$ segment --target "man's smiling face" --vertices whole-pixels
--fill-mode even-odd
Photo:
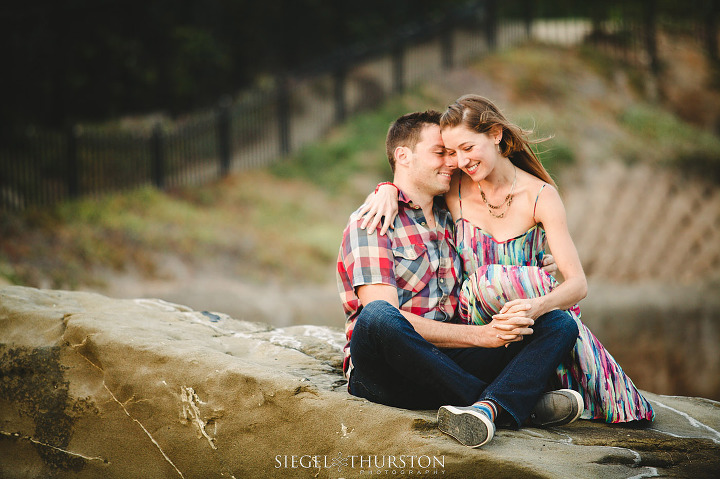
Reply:
[[[422,129],[419,140],[412,153],[411,174],[416,185],[433,196],[443,194],[449,191],[452,173],[457,167],[456,159],[449,156],[445,148],[438,125],[429,124]]]

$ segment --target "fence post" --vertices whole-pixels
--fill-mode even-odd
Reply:
[[[526,0],[524,7],[524,15],[525,31],[526,39],[528,40],[532,38],[532,25],[534,20],[535,8],[535,0]]]
[[[441,36],[441,43],[442,69],[452,69],[454,65],[454,59],[453,55],[454,51],[454,29],[449,22],[443,26]]]
[[[400,39],[394,46],[392,50],[392,65],[393,87],[393,93],[402,93],[404,89],[404,52],[405,48],[404,44]]]
[[[277,78],[277,113],[280,155],[284,156],[290,154],[290,100],[289,95],[288,80],[286,74],[280,74]]]
[[[707,54],[709,59],[714,65],[718,65],[720,62],[718,51],[718,44],[717,37],[718,33],[717,28],[717,21],[718,11],[720,8],[716,0],[709,0],[705,2],[708,6],[707,10],[704,14],[705,22],[705,37]]]
[[[335,119],[336,123],[341,123],[345,120],[347,115],[346,98],[346,84],[347,72],[346,67],[343,63],[334,71],[334,91],[335,113]]]
[[[489,50],[494,51],[497,45],[497,12],[495,0],[487,0],[485,3],[486,8],[485,15],[485,23],[486,39]]]
[[[161,124],[157,123],[154,128],[151,139],[151,150],[153,162],[152,174],[154,185],[159,189],[163,189],[165,186],[165,167],[164,160],[163,137]]]
[[[220,100],[217,116],[218,149],[220,164],[220,176],[223,177],[227,176],[230,170],[231,156],[231,136],[230,132],[231,126],[231,119],[230,115],[231,99],[226,96]]]
[[[67,137],[67,166],[67,175],[66,179],[67,183],[67,191],[69,199],[76,199],[79,195],[79,175],[78,152],[78,144],[80,131],[78,125],[73,125],[67,128],[66,139]]]
[[[598,48],[603,45],[607,41],[605,37],[603,24],[606,18],[606,6],[601,3],[594,3],[589,6],[591,10],[591,28],[590,39],[594,47]]]
[[[657,50],[656,19],[656,0],[645,0],[645,45],[647,53],[650,59],[650,67],[653,74],[659,73],[659,62]]]

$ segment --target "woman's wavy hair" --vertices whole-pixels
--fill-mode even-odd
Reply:
[[[548,139],[531,140],[527,137],[533,132],[524,130],[507,120],[495,105],[488,99],[478,95],[469,94],[461,97],[444,112],[439,120],[441,129],[462,125],[478,133],[488,133],[495,127],[499,125],[502,129],[502,138],[500,142],[500,151],[503,156],[508,157],[513,164],[519,168],[556,187],[556,184],[529,145],[539,143]]]

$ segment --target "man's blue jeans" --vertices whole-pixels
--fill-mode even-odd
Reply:
[[[554,310],[537,319],[533,328],[534,333],[524,337],[523,341],[511,343],[509,347],[489,348],[438,348],[424,339],[402,315],[398,309],[384,301],[375,301],[365,306],[356,320],[350,344],[353,369],[349,383],[350,394],[378,403],[409,409],[435,409],[443,405],[468,406],[479,400],[491,399],[510,414],[516,426],[520,427],[529,416],[538,399],[546,390],[556,368],[573,347],[577,339],[578,329],[572,317],[566,311]]]

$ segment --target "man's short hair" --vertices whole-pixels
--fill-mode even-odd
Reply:
[[[395,170],[395,165],[394,152],[397,147],[406,147],[414,151],[416,146],[420,139],[421,132],[424,127],[428,125],[439,125],[441,113],[434,110],[428,110],[424,112],[417,112],[405,114],[394,121],[389,128],[386,140],[386,152],[393,174]]]

